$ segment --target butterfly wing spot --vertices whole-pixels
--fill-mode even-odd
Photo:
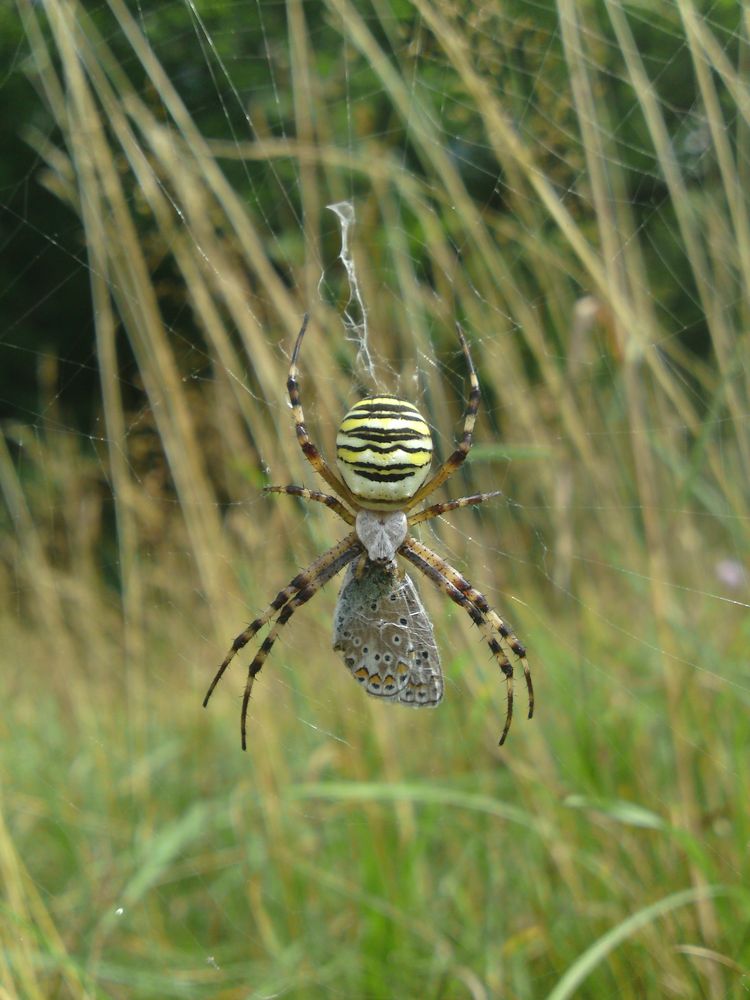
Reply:
[[[334,649],[341,654],[345,664],[357,681],[374,697],[415,707],[436,706],[443,697],[443,681],[439,655],[432,626],[413,582],[407,575],[399,578],[388,568],[368,561],[358,577],[354,567],[350,566],[341,589],[334,617]]]

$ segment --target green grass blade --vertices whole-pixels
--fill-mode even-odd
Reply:
[[[577,988],[596,967],[620,944],[631,935],[668,912],[701,899],[712,898],[727,893],[729,888],[722,886],[710,886],[705,888],[691,889],[672,894],[630,916],[605,934],[581,955],[568,970],[552,992],[548,995],[547,1000],[566,1000],[573,995]]]

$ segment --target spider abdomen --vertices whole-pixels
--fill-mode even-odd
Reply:
[[[363,505],[376,508],[396,506],[411,498],[425,480],[429,471],[433,447],[429,427],[415,406],[394,396],[380,395],[361,400],[348,411],[339,428],[336,441],[338,467],[348,488]]]

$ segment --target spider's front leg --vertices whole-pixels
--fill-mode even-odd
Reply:
[[[234,657],[278,611],[282,609],[292,597],[309,584],[310,580],[318,576],[344,552],[359,544],[353,531],[339,543],[318,558],[305,570],[296,575],[285,588],[280,591],[264,611],[241,633],[236,638],[215,675],[203,700],[203,706],[206,707],[216,686]]]
[[[304,586],[299,589],[295,597],[288,601],[279,613],[278,617],[257,652],[248,669],[248,674],[241,708],[241,742],[243,751],[247,749],[246,730],[247,715],[251,693],[255,678],[260,671],[274,644],[282,627],[287,623],[297,609],[307,603],[319,589],[337,574],[361,552],[359,541],[347,547],[316,574],[307,572],[307,580]],[[342,546],[336,546],[337,551]]]
[[[463,608],[480,628],[506,680],[507,688],[506,720],[498,745],[504,744],[511,724],[513,709],[513,668],[506,651],[512,651],[522,663],[529,699],[529,720],[534,714],[534,692],[525,649],[513,633],[490,607],[483,595],[469,584],[462,575],[438,555],[411,536],[407,537],[398,552],[432,580],[439,589],[458,605]]]

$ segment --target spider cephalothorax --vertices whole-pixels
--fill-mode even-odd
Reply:
[[[266,492],[282,493],[325,504],[354,529],[281,590],[265,611],[237,636],[207,691],[204,707],[233,657],[268,623],[276,618],[249,667],[241,714],[242,748],[246,749],[246,720],[252,686],[279,633],[296,609],[306,603],[323,585],[348,566],[334,615],[334,646],[357,681],[374,697],[416,707],[435,707],[443,697],[443,677],[433,627],[410,577],[398,568],[397,555],[405,559],[433,581],[440,590],[465,610],[482,632],[505,678],[507,690],[506,719],[499,743],[503,745],[511,723],[513,707],[513,668],[508,654],[515,654],[522,663],[529,697],[528,718],[533,716],[534,694],[524,647],[487,601],[458,571],[408,533],[414,525],[461,507],[480,504],[499,493],[479,493],[410,512],[459,468],[469,452],[481,393],[470,353],[460,327],[458,333],[468,368],[471,386],[461,443],[429,479],[433,443],[427,423],[414,405],[389,394],[370,397],[355,404],[344,417],[337,435],[337,461],[341,479],[333,472],[307,434],[299,395],[297,363],[308,320],[306,315],[293,351],[287,383],[298,440],[307,459],[337,495],[292,485],[265,487]]]

